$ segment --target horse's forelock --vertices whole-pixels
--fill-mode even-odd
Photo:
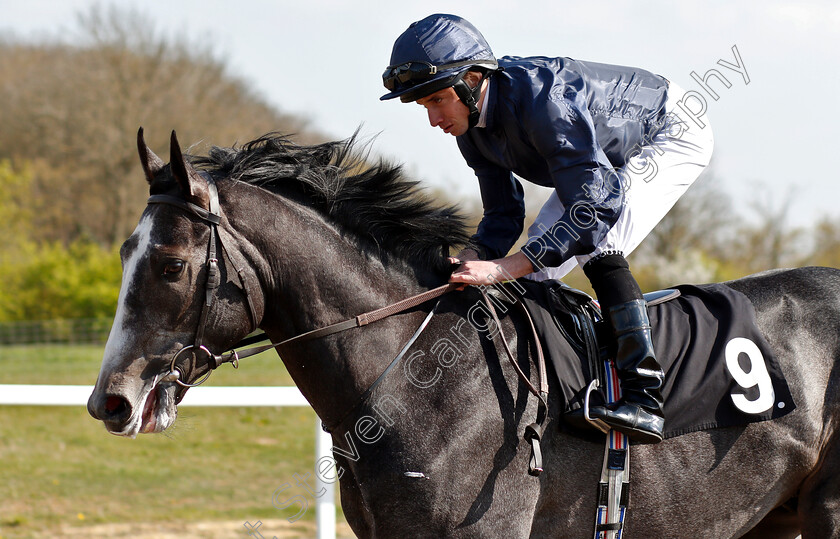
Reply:
[[[168,163],[161,171],[156,174],[150,184],[150,195],[161,194],[167,194],[175,196],[181,196],[181,191],[177,182],[170,171]]]

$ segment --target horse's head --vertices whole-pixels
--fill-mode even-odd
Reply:
[[[105,348],[104,358],[96,385],[88,403],[89,414],[103,421],[110,433],[133,437],[137,434],[163,431],[174,422],[177,412],[176,406],[187,389],[167,374],[176,366],[182,382],[194,382],[212,369],[212,357],[207,350],[222,351],[254,329],[253,310],[249,312],[245,296],[234,273],[225,262],[235,249],[225,228],[228,224],[218,208],[216,189],[209,179],[193,169],[183,157],[174,132],[172,133],[170,164],[166,165],[145,145],[142,129],[138,132],[138,147],[141,162],[152,195],[136,229],[121,248],[123,275],[115,320]],[[215,288],[206,284],[218,258],[219,284]],[[222,248],[222,233],[228,239]]]

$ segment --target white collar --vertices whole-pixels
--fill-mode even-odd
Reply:
[[[488,78],[483,82],[486,82],[486,87],[483,92],[483,98],[479,105],[479,109],[480,115],[475,127],[482,128],[486,127],[487,103],[489,99],[489,87],[492,79]]]

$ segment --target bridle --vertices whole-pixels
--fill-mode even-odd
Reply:
[[[163,377],[162,381],[175,382],[184,387],[195,387],[205,382],[214,369],[227,361],[238,367],[238,358],[234,351],[230,357],[216,356],[203,344],[208,315],[216,297],[216,290],[220,284],[220,272],[217,251],[217,240],[221,252],[226,253],[218,227],[221,222],[221,214],[217,186],[209,174],[202,172],[201,176],[207,181],[209,200],[209,210],[174,196],[166,195],[151,195],[146,204],[166,204],[180,208],[194,215],[208,224],[210,230],[206,262],[207,276],[204,288],[204,299],[193,344],[182,347],[171,359],[169,373]],[[177,363],[180,357],[191,350],[194,355],[198,350],[207,355],[211,367],[201,379],[191,382],[186,381],[187,375]],[[258,325],[260,320],[249,289],[253,288],[243,270],[234,267],[247,301],[253,331]]]

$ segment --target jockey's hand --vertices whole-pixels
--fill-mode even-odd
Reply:
[[[523,253],[519,252],[501,259],[485,261],[479,260],[465,260],[452,274],[449,283],[463,283],[467,285],[490,285],[524,276],[532,273],[534,269],[529,259]],[[457,259],[449,258],[454,263],[458,263]]]

